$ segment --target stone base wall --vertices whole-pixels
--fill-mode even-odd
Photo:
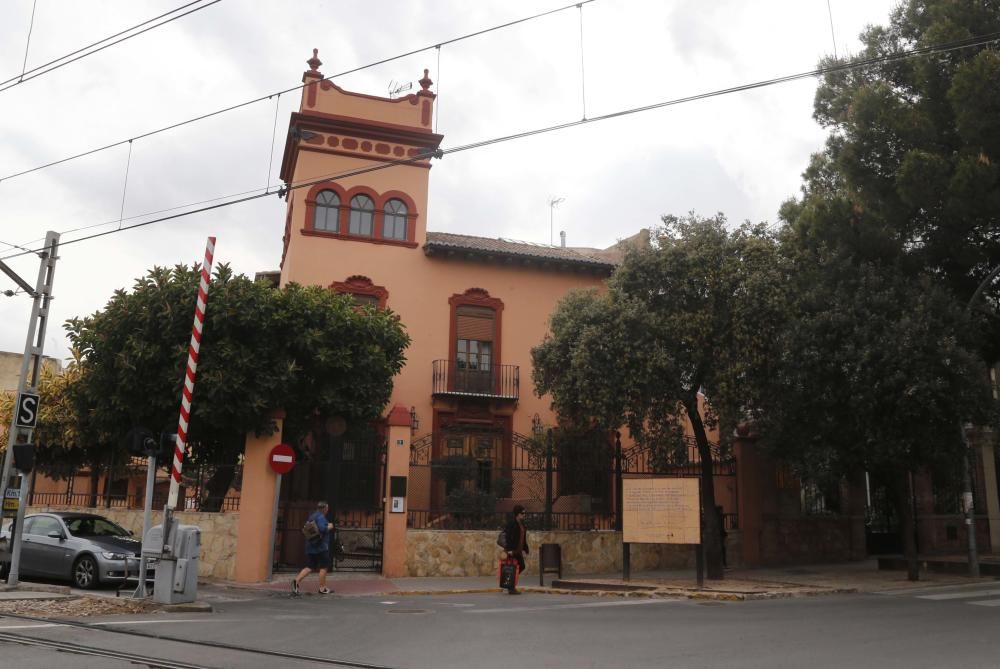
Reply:
[[[502,550],[496,545],[497,531],[407,530],[407,567],[409,576],[478,576],[495,575]],[[529,531],[527,539],[531,550],[526,559],[526,574],[537,574],[539,547],[544,543],[555,543],[561,546],[563,575],[613,573],[622,571],[622,548],[621,533],[612,531],[592,531],[588,532],[556,531],[547,532]],[[691,546],[631,544],[630,561],[632,571],[695,568],[695,559]]]
[[[179,523],[198,526],[201,530],[201,548],[199,562],[199,576],[231,580],[235,566],[239,512],[222,513],[179,512],[173,515]],[[52,511],[95,513],[106,517],[134,533],[136,537],[141,537],[143,521],[143,510],[94,508],[74,506],[32,506],[27,509],[27,513],[34,513]],[[162,515],[154,510],[152,523],[157,525]]]
[[[863,517],[836,516],[786,517],[764,515],[761,533],[762,564],[768,566],[848,561],[864,557],[863,533],[859,535],[854,528],[863,528]]]

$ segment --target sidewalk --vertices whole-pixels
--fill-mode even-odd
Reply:
[[[564,575],[563,580],[546,573],[544,587],[538,586],[538,573],[530,571],[521,577],[519,589],[530,592],[625,596],[630,597],[664,596],[739,600],[861,592],[875,592],[917,587],[927,587],[995,581],[992,577],[973,579],[960,574],[934,572],[922,568],[919,581],[908,581],[904,570],[879,570],[876,557],[858,562],[757,569],[734,569],[726,571],[724,581],[705,580],[703,588],[698,588],[693,570],[668,570],[633,572],[629,581],[623,581],[621,573],[609,574]],[[328,577],[328,584],[339,596],[448,594],[482,592],[499,592],[496,576],[385,578],[377,574],[332,572]],[[206,588],[253,591],[265,596],[274,596],[290,592],[291,573],[279,573],[271,583],[241,584],[223,582],[205,583]],[[302,594],[314,593],[318,586],[316,576],[312,575],[303,582]]]

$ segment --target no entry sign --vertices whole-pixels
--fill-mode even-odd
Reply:
[[[290,445],[282,443],[275,446],[270,452],[269,461],[272,470],[279,474],[285,474],[291,471],[295,465],[296,459],[294,450]]]

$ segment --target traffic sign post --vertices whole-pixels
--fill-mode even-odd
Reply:
[[[292,470],[296,462],[295,450],[289,445],[283,443],[275,446],[270,452],[269,461],[271,468],[279,475],[286,474]]]
[[[18,490],[11,483],[15,446],[30,444],[38,418],[39,398],[37,391],[52,292],[60,235],[50,230],[46,235],[44,250],[38,254],[41,260],[35,288],[31,287],[0,261],[0,269],[22,287],[33,299],[33,303],[19,379],[17,400],[0,477],[0,496],[7,502],[9,490]],[[18,582],[21,545],[21,536],[25,511],[30,498],[32,478],[25,470],[19,469],[20,483],[15,523],[10,541],[11,562],[7,582],[8,586],[16,586]],[[21,466],[28,467],[27,460],[22,460]]]
[[[271,450],[268,460],[271,469],[276,472],[277,476],[273,501],[270,548],[267,566],[268,581],[272,580],[274,557],[274,538],[276,534],[278,509],[282,478],[282,475],[288,473],[294,468],[296,461],[295,451],[290,445],[283,443],[277,445]]]
[[[15,416],[15,426],[20,428],[31,429],[35,429],[37,422],[40,396],[34,393],[20,392],[18,395]]]

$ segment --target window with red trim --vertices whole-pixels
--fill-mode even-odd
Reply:
[[[407,240],[407,209],[405,203],[399,199],[394,198],[387,201],[384,208],[383,217],[383,226],[382,237],[386,239],[392,239],[402,241]]]
[[[320,231],[339,232],[340,199],[336,192],[329,190],[322,190],[316,197],[314,214],[313,219],[313,229]]]
[[[373,236],[374,224],[374,213],[375,209],[373,200],[369,196],[359,194],[353,197],[350,204],[349,223],[349,233],[353,235],[368,236]]]

